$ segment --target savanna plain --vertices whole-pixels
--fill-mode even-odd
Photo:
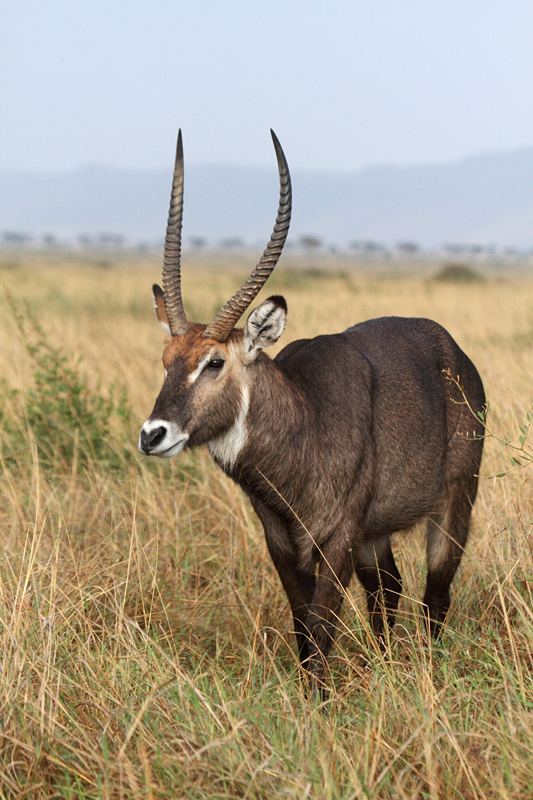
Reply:
[[[283,258],[260,298],[283,292],[289,307],[288,327],[277,349],[293,339],[340,331],[357,321],[388,314],[431,317],[444,325],[478,366],[490,403],[487,440],[469,545],[454,584],[452,606],[441,641],[427,643],[420,607],[425,574],[423,530],[396,538],[395,555],[405,583],[395,630],[383,655],[368,630],[363,598],[355,580],[347,592],[330,666],[331,693],[324,709],[307,698],[298,670],[288,604],[267,553],[260,525],[240,490],[217,469],[204,449],[167,461],[142,457],[136,448],[140,426],[150,412],[164,374],[160,360],[165,337],[152,312],[151,284],[161,278],[158,259],[136,255],[99,260],[21,254],[2,258],[0,388],[0,798],[222,798],[283,798],[329,800],[404,798],[529,798],[533,796],[533,466],[529,467],[528,418],[533,397],[533,278],[524,272],[488,274],[480,281],[434,281],[429,270],[396,274],[383,268],[331,264],[306,270]],[[252,263],[205,262],[198,256],[183,259],[183,289],[189,317],[206,323],[247,276]]]

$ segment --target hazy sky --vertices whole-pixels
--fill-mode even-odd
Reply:
[[[0,0],[0,168],[47,172],[67,170],[91,163],[139,169],[170,168],[178,125],[183,129],[187,163],[230,163],[273,167],[274,160],[268,129],[274,127],[283,144],[292,168],[348,171],[379,163],[407,164],[448,161],[468,154],[533,145],[533,2],[526,0],[203,0]]]

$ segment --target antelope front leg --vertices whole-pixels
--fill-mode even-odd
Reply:
[[[309,634],[307,624],[307,619],[315,588],[315,577],[313,572],[303,572],[298,567],[296,555],[282,554],[270,551],[274,563],[291,606],[300,663],[306,671],[309,667],[309,663],[311,655],[309,647]]]
[[[345,590],[349,583],[353,572],[353,564],[350,539],[338,530],[321,550],[318,566],[318,574],[314,593],[305,622],[308,633],[309,662],[307,668],[310,674],[310,687],[314,696],[319,691],[323,699],[325,695],[324,678],[328,654],[334,642],[338,620],[344,597]]]
[[[306,620],[315,589],[315,579],[314,570],[302,571],[299,567],[297,554],[292,544],[290,534],[290,528],[283,518],[262,504],[257,498],[251,497],[252,503],[263,524],[267,546],[289,601],[292,611],[299,658],[301,665],[306,669],[311,655],[308,647],[309,637]]]

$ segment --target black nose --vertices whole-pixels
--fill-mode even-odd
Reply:
[[[149,431],[141,430],[141,447],[144,452],[147,453],[163,440],[167,431],[166,427],[162,426]]]

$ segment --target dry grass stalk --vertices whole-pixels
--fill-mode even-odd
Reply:
[[[454,587],[454,604],[442,644],[425,646],[419,607],[423,577],[423,545],[417,532],[396,542],[406,587],[388,657],[381,656],[370,637],[357,585],[350,588],[331,665],[333,693],[326,716],[307,703],[300,685],[286,601],[265,549],[257,521],[240,492],[200,452],[166,463],[143,459],[135,451],[139,425],[147,415],[161,379],[161,333],[150,312],[150,286],[159,268],[149,264],[130,269],[28,267],[8,272],[12,294],[29,299],[51,341],[67,353],[81,355],[91,389],[116,383],[127,388],[133,419],[114,418],[112,435],[131,454],[122,471],[103,466],[74,441],[71,459],[45,469],[19,402],[32,383],[32,365],[5,304],[0,361],[4,392],[15,387],[22,394],[5,398],[4,412],[23,435],[26,446],[11,454],[5,416],[2,451],[11,457],[0,473],[0,798],[265,798],[511,798],[531,796],[533,703],[533,605],[531,596],[533,481],[530,471],[518,470],[500,480],[482,480],[470,545]],[[465,285],[435,284],[418,277],[386,278],[357,274],[307,277],[284,287],[281,264],[275,290],[285,292],[289,306],[289,329],[283,340],[344,328],[358,320],[383,314],[424,315],[443,323],[480,368],[492,406],[490,428],[515,439],[533,395],[533,284],[525,279]],[[235,285],[231,275],[192,272],[184,266],[184,295],[195,315],[205,321]],[[487,476],[510,464],[505,448],[488,440],[483,471]]]

